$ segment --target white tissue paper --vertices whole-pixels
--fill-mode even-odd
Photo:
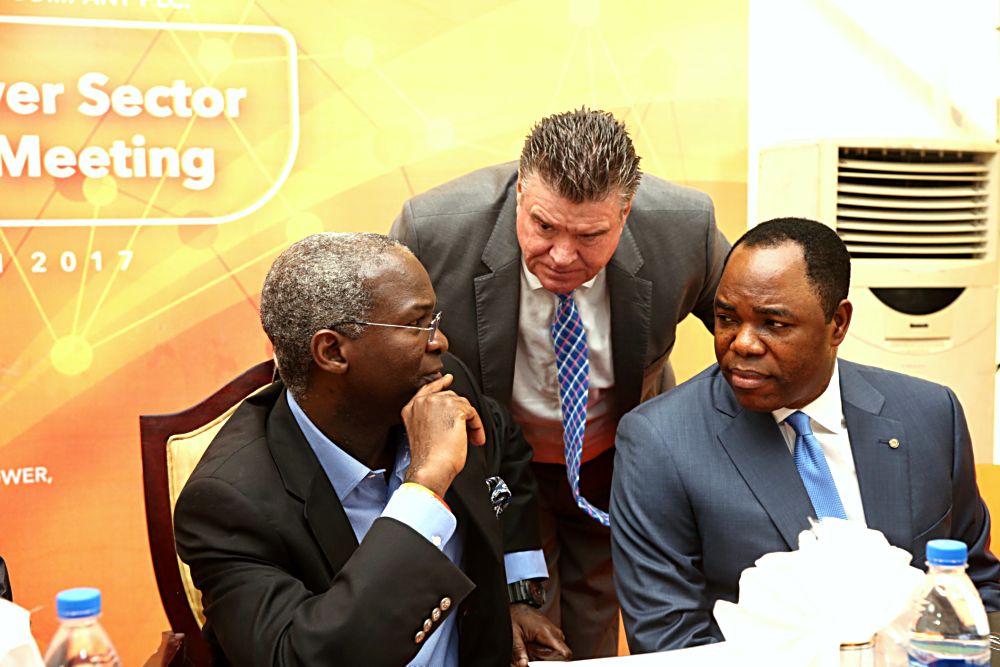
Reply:
[[[868,642],[879,631],[908,614],[912,597],[922,582],[924,572],[910,566],[911,554],[889,544],[881,532],[869,529],[858,523],[838,519],[826,518],[800,534],[798,551],[766,554],[741,574],[738,605],[723,600],[716,603],[713,613],[728,644],[751,663],[767,655],[769,663],[813,667],[837,667],[840,663],[840,644]]]
[[[0,597],[0,667],[43,667],[43,661],[30,630],[30,612]]]

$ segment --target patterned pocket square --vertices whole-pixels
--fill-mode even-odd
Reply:
[[[491,504],[498,519],[510,502],[512,495],[508,487],[502,478],[498,476],[486,478],[485,482],[490,495]]]

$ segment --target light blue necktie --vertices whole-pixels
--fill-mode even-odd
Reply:
[[[557,295],[559,302],[550,330],[555,352],[562,419],[564,430],[563,434],[567,476],[575,502],[587,514],[605,526],[609,525],[608,515],[591,504],[579,494],[579,484],[581,457],[586,420],[589,382],[589,365],[586,335],[576,304],[571,294]]]
[[[809,416],[799,410],[786,417],[785,422],[792,427],[797,436],[795,442],[794,461],[818,518],[831,517],[846,519],[846,515],[830,470],[821,446],[812,431]]]

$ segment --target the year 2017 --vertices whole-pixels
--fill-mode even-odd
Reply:
[[[80,253],[70,250],[54,253],[39,251],[31,252],[29,262],[21,261],[22,269],[30,273],[43,274],[52,271],[71,273],[84,269],[84,264],[89,262],[88,270],[100,272],[108,268],[113,270],[126,271],[131,264],[134,256],[134,251],[129,249],[124,249],[107,253],[100,250],[93,251],[88,256],[84,253]],[[0,274],[12,267],[11,257],[0,253]]]

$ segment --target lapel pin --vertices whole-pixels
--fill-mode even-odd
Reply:
[[[888,442],[890,448],[895,449],[897,449],[900,445],[900,441],[896,438],[891,438]]]

